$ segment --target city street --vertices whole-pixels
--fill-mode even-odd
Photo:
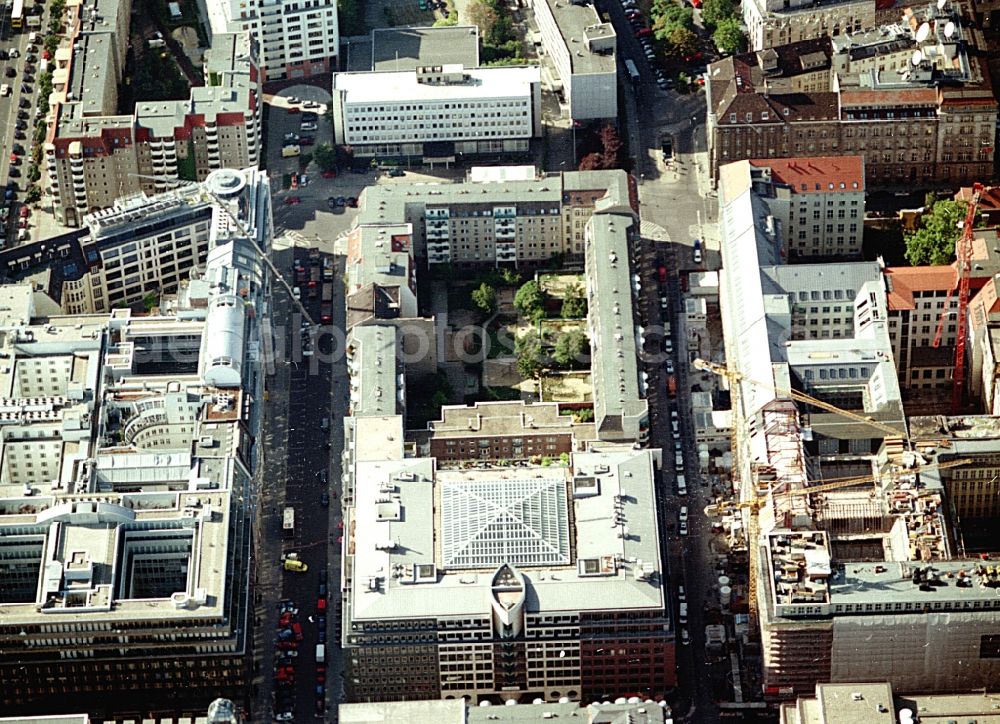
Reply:
[[[339,643],[340,555],[338,542],[340,517],[342,422],[346,407],[347,376],[344,356],[331,348],[329,330],[319,332],[312,355],[304,353],[302,317],[293,301],[276,285],[274,324],[277,338],[283,341],[276,360],[277,374],[270,379],[267,433],[268,450],[265,480],[279,483],[265,486],[258,559],[260,570],[257,643],[259,666],[254,709],[262,721],[270,712],[293,711],[299,720],[312,715],[331,722],[331,713],[343,691]],[[288,600],[299,610],[292,620],[301,626],[303,638],[292,651],[298,654],[283,663],[294,668],[294,680],[277,687],[279,693],[271,700],[277,683],[272,675],[279,652],[275,649],[279,600]],[[288,249],[275,254],[279,267],[290,274],[293,257],[308,268],[310,260],[306,249]],[[294,551],[309,568],[304,572],[282,571],[281,556]],[[295,510],[295,528],[291,536],[282,530],[282,512],[287,505]],[[316,644],[325,643],[325,674],[317,676]],[[334,295],[334,320],[344,319],[343,296]],[[310,316],[319,317],[319,297],[311,299],[303,295]],[[320,593],[321,575],[326,574],[326,595]],[[321,618],[319,599],[325,599],[325,618]],[[334,278],[339,279],[342,269],[334,265]]]

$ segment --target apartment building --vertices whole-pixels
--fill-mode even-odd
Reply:
[[[755,194],[765,198],[771,219],[768,223],[778,226],[787,246],[784,251],[791,262],[822,258],[848,258],[861,256],[865,207],[864,160],[859,156],[813,157],[785,159],[753,160],[742,162],[744,171],[751,177]]]
[[[259,433],[264,380],[258,362],[270,344],[261,331],[269,285],[252,244],[233,229],[228,214],[240,214],[242,228],[269,247],[267,180],[254,171],[222,171],[208,181],[232,192],[217,205],[204,277],[183,284],[156,316],[133,316],[127,308],[94,315],[38,317],[32,284],[0,286],[3,298],[0,340],[7,363],[0,372],[7,426],[3,442],[0,484],[0,545],[4,550],[0,596],[0,700],[7,714],[85,712],[102,717],[112,712],[138,719],[157,715],[198,716],[220,693],[244,705],[252,676],[252,504],[259,487],[261,452],[252,442]]]
[[[842,684],[818,683],[813,695],[801,695],[796,701],[783,704],[780,710],[780,724],[847,724],[863,719],[874,724],[911,724],[918,721],[935,722],[963,721],[988,723],[995,717],[995,697],[987,692],[964,693],[941,695],[924,692],[897,693],[889,682],[873,680],[871,682]]]
[[[551,79],[556,87],[561,89],[561,96],[571,122],[617,118],[617,60],[616,55],[617,37],[612,24],[603,22],[594,5],[563,0],[531,0],[527,5],[532,9],[538,28],[541,46],[551,59],[558,74],[558,79]]]
[[[541,136],[540,72],[537,66],[480,68],[450,64],[418,66],[414,70],[335,73],[332,79],[334,142],[352,146],[355,156],[387,158],[417,158],[425,161],[450,163],[461,157],[485,154],[528,154],[531,140]]]
[[[139,102],[131,115],[118,114],[117,85],[121,79],[118,46],[108,40],[108,29],[123,12],[127,27],[130,4],[101,0],[119,15],[85,15],[88,21],[76,23],[64,46],[56,52],[47,133],[44,148],[46,182],[53,196],[56,218],[66,226],[81,226],[85,214],[111,206],[120,197],[167,190],[179,180],[203,181],[213,169],[255,166],[259,158],[261,125],[260,82],[256,46],[248,35],[230,34],[216,37],[204,63],[205,86],[192,88],[188,101]]]
[[[868,187],[953,184],[991,177],[997,109],[987,70],[974,44],[978,36],[962,27],[962,18],[947,4],[940,10],[933,4],[903,17],[906,28],[892,38],[912,37],[908,48],[895,46],[889,54],[869,37],[864,47],[838,43],[836,61],[833,42],[829,38],[732,56],[710,65],[707,76],[708,137],[711,168],[717,179],[720,166],[735,160],[784,158],[807,155],[863,155]],[[910,66],[901,72],[895,63],[909,52]],[[816,43],[819,49],[802,52]]]
[[[957,289],[958,275],[954,265],[945,266],[905,267],[889,267],[885,269],[889,308],[889,328],[900,385],[909,389],[951,389],[957,333],[956,313],[958,304]],[[933,346],[939,325],[942,329],[938,347]]]
[[[339,51],[340,33],[336,0],[211,0],[200,4],[202,15],[208,19],[212,36],[230,33],[248,33],[260,47],[261,71],[265,82],[300,79],[331,72],[336,69]]]
[[[822,3],[810,0],[790,2],[783,0],[749,0],[742,5],[743,20],[747,30],[749,50],[758,51],[800,41],[861,31],[876,27],[876,4],[874,0],[842,0],[831,3]]]
[[[589,219],[597,212],[632,214],[637,204],[633,180],[621,171],[587,171],[537,177],[531,166],[526,174],[506,174],[492,169],[476,172],[464,183],[426,186],[388,185],[367,187],[362,197],[356,232],[364,234],[364,227],[408,222],[412,228],[414,257],[426,259],[430,265],[450,264],[457,268],[479,268],[502,264],[525,268],[545,262],[558,254],[579,262],[583,260],[585,243],[584,232]]]
[[[510,466],[481,464],[474,469],[447,467],[431,458],[403,457],[401,442],[387,431],[401,430],[399,418],[355,417],[352,456],[345,470],[352,496],[345,513],[343,635],[346,699],[353,702],[423,699],[468,700],[472,702],[606,700],[628,691],[655,700],[674,685],[674,645],[659,560],[653,452],[625,447],[574,455],[570,466]]]
[[[479,402],[473,405],[445,406],[441,408],[440,420],[430,420],[424,430],[407,430],[407,437],[414,441],[420,454],[449,462],[478,459],[518,461],[545,457],[556,459],[582,448],[583,441],[596,439],[593,423],[576,422],[571,414],[562,414],[561,405],[554,403],[495,402]]]
[[[993,415],[969,415],[965,416],[919,416],[910,418],[911,439],[923,449],[934,452],[942,462],[967,461],[959,466],[927,471],[925,476],[943,486],[960,524],[969,519],[994,519],[1000,517],[1000,419]],[[971,535],[965,537],[965,545],[973,552],[977,547]]]

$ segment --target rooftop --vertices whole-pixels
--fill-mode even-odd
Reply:
[[[864,158],[860,156],[842,156],[838,157],[816,157],[758,160],[750,160],[749,164],[756,168],[769,169],[772,181],[776,183],[787,185],[791,191],[798,193],[823,193],[846,192],[855,193],[864,191]]]
[[[540,82],[540,69],[536,66],[465,68],[462,72],[465,77],[464,82],[448,83],[421,83],[415,70],[382,71],[367,73],[338,73],[334,75],[333,90],[344,92],[344,107],[368,103],[446,101],[453,100],[494,100],[500,98],[523,98],[532,96],[534,86]]]
[[[401,411],[404,392],[402,385],[402,368],[397,359],[399,342],[397,337],[398,329],[394,326],[364,325],[354,327],[350,332],[348,344],[348,364],[351,380],[351,414],[357,416],[391,416]]]
[[[370,71],[411,71],[420,66],[436,66],[460,64],[468,68],[479,67],[479,45],[478,28],[474,25],[468,26],[436,27],[379,28],[372,30],[372,55]]]
[[[349,550],[353,558],[354,581],[349,600],[352,622],[383,621],[398,618],[462,616],[489,612],[496,571],[510,563],[524,581],[525,606],[531,611],[661,608],[664,604],[656,522],[653,457],[651,451],[628,449],[574,454],[572,470],[564,467],[482,466],[471,470],[435,470],[432,459],[420,458],[358,462],[355,467],[356,505],[351,511]]]
[[[545,0],[549,10],[552,14],[569,53],[572,72],[578,74],[616,73],[616,61],[614,47],[615,32],[610,23],[603,23],[594,5],[587,3],[578,3],[567,0]],[[598,39],[611,40],[612,52],[593,52],[587,43]],[[605,43],[598,46],[603,48]]]

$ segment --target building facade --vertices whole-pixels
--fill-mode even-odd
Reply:
[[[491,154],[528,154],[531,139],[541,136],[540,74],[537,67],[465,68],[460,65],[420,66],[413,70],[363,73],[336,73],[333,78],[333,120],[335,142],[352,146],[356,157],[409,157],[454,161],[457,156]]]
[[[594,5],[556,0],[531,0],[530,4],[539,30],[541,45],[552,60],[558,74],[564,103],[571,121],[617,118],[617,62],[616,55],[617,37],[612,24],[603,22]]]
[[[56,218],[66,226],[81,226],[85,214],[111,206],[119,197],[164,191],[178,180],[203,181],[212,170],[256,165],[260,155],[261,114],[260,77],[256,45],[247,34],[216,35],[204,63],[205,86],[192,88],[189,100],[140,102],[131,115],[117,115],[117,57],[112,45],[100,42],[106,33],[92,34],[86,25],[78,25],[56,54],[47,133],[44,148],[46,182],[53,196]],[[128,3],[122,3],[115,8],[128,19]]]
[[[213,0],[205,4],[212,34],[247,32],[259,44],[262,72],[265,81],[293,80],[333,72],[337,67],[340,35],[337,5],[334,0]]]
[[[710,65],[707,86],[709,156],[713,176],[724,163],[744,159],[767,159],[817,155],[862,155],[869,187],[956,184],[990,177],[992,172],[997,104],[992,93],[988,71],[974,44],[977,36],[970,31],[958,30],[963,21],[949,6],[932,5],[906,17],[909,28],[894,27],[893,42],[907,41],[887,55],[876,39],[877,33],[862,42],[806,41],[727,58]],[[903,57],[908,53],[912,64],[902,73],[891,63],[883,69],[869,64],[871,57]],[[920,28],[927,27],[920,40],[915,39]]]
[[[252,242],[232,230],[232,213],[264,249],[271,242],[267,180],[253,170],[219,172],[206,183],[229,192],[216,206],[205,277],[185,283],[156,316],[138,317],[125,310],[93,315],[35,317],[33,287],[27,284],[4,286],[3,346],[9,363],[2,379],[13,418],[4,439],[0,500],[2,567],[0,642],[0,699],[7,714],[87,710],[93,716],[130,713],[138,719],[159,711],[179,716],[202,712],[220,693],[245,705],[252,675],[252,504],[259,486],[261,451],[254,443],[262,418],[263,373],[258,364],[269,346],[259,322],[267,313],[268,281]]]
[[[788,2],[781,0],[748,0],[742,7],[743,18],[747,31],[750,51],[757,51],[799,41],[860,31],[875,27],[876,21],[876,2],[872,0],[842,0],[838,2],[821,4],[807,0],[803,2]]]

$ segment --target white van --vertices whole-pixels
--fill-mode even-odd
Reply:
[[[675,453],[675,470],[678,472],[684,472],[684,458],[682,453]]]
[[[676,479],[677,491],[677,495],[683,496],[687,494],[686,487],[686,481],[684,475],[678,475]]]
[[[0,97],[4,97],[9,96],[11,92],[11,87],[7,84],[0,84]]]
[[[316,663],[321,663],[325,662],[325,644],[317,644],[315,651],[315,657]]]
[[[688,605],[685,601],[679,604],[679,618],[678,620],[681,625],[686,624],[688,619]]]

